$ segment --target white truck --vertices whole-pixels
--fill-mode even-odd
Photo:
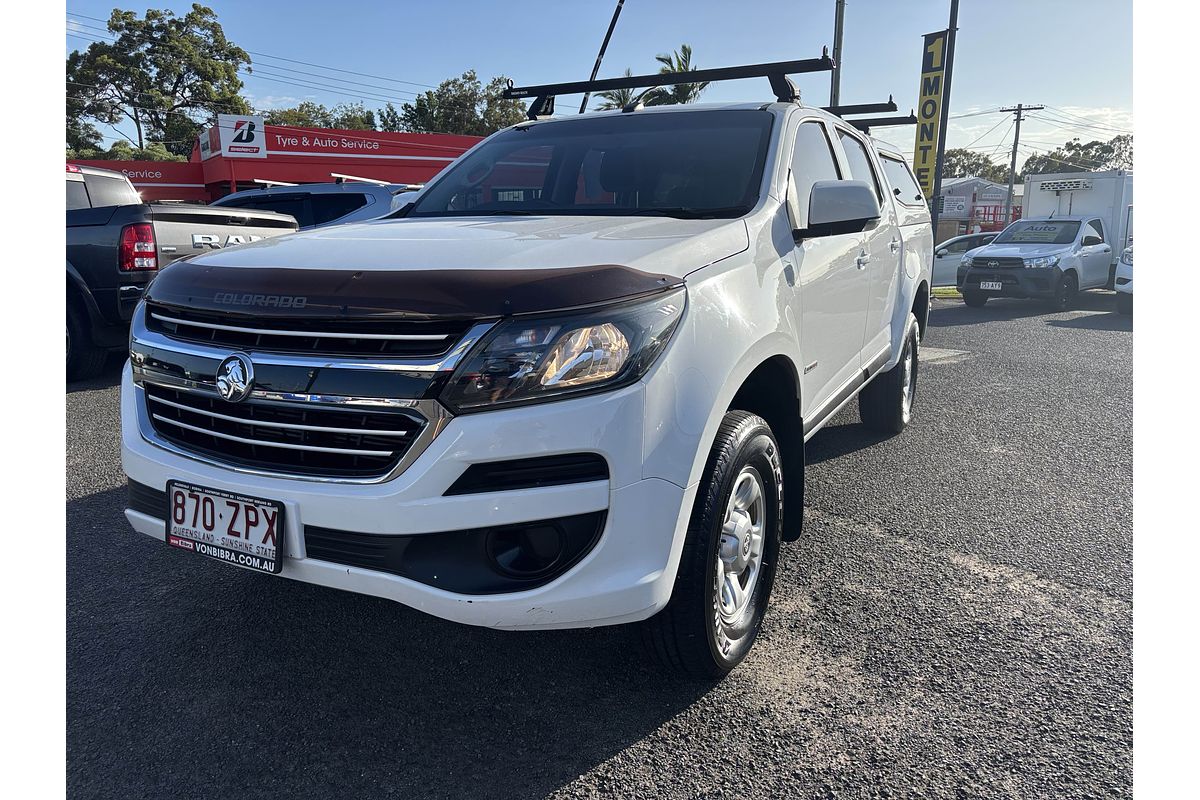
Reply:
[[[782,74],[807,61],[728,70],[771,75],[777,102],[664,106],[544,119],[544,96],[531,107],[531,119],[492,135],[445,169],[396,218],[313,231],[175,263],[158,275],[136,315],[122,385],[122,455],[130,492],[126,517],[136,530],[176,548],[287,578],[388,598],[453,621],[502,629],[567,628],[641,622],[650,647],[669,667],[694,675],[721,677],[744,658],[758,635],[784,542],[803,534],[805,442],[857,395],[861,419],[873,429],[897,434],[911,419],[918,375],[918,344],[927,322],[933,241],[927,208],[901,153],[885,150],[837,114],[799,105]],[[597,90],[625,80],[644,87],[664,75],[588,83]],[[690,73],[705,81],[721,70]]]
[[[1118,169],[1098,172],[1051,173],[1026,176],[1022,214],[1023,218],[1096,217],[1101,221],[1103,238],[1110,247],[1111,253],[1108,282],[1111,287],[1113,274],[1120,255],[1132,242],[1133,199],[1132,194],[1132,170]]]

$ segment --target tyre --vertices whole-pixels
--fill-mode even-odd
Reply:
[[[1074,307],[1078,293],[1078,280],[1073,272],[1066,272],[1059,278],[1051,303],[1053,309],[1057,311],[1065,311]]]
[[[919,363],[919,351],[918,326],[915,317],[910,315],[900,359],[890,370],[875,377],[859,394],[859,405],[860,417],[865,426],[874,431],[891,434],[901,433],[910,421],[915,397]]]
[[[695,501],[671,597],[665,608],[643,624],[643,641],[660,662],[670,670],[695,678],[714,679],[723,677],[746,657],[759,633],[773,583],[779,551],[782,522],[782,470],[778,444],[768,424],[756,415],[737,410],[727,412],[718,430]]]
[[[987,295],[981,292],[964,290],[962,294],[964,302],[967,306],[975,308],[983,307],[986,303],[988,299]]]
[[[1116,312],[1123,315],[1131,315],[1133,312],[1133,299],[1132,294],[1118,292],[1116,295]]]
[[[68,302],[66,324],[66,371],[68,380],[80,380],[93,377],[101,371],[106,360],[107,352],[93,344],[88,328],[86,317],[80,314],[74,304]]]

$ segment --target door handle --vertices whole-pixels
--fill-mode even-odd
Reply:
[[[891,252],[894,254],[898,252],[900,245],[900,241],[896,238],[894,236],[889,245]]]
[[[870,256],[864,250],[856,259],[857,268],[861,270],[866,268],[870,260]]]

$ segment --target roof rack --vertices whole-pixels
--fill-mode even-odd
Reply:
[[[854,128],[869,134],[871,127],[884,127],[906,125],[914,125],[918,124],[918,120],[915,114],[911,113],[906,116],[863,118],[847,120]]]
[[[890,94],[888,100],[883,103],[873,103],[846,105],[832,106],[823,107],[823,110],[835,115],[843,117],[847,115],[873,113],[881,113],[896,112],[898,108],[895,103],[893,98]]]
[[[686,73],[664,73],[521,87],[514,86],[511,79],[502,95],[505,99],[536,98],[526,113],[530,120],[553,113],[555,95],[626,89],[649,88],[659,86],[696,83],[757,77],[768,77],[778,102],[793,102],[799,100],[799,92],[787,75],[833,70],[835,64],[828,54],[827,48],[823,48],[821,56],[817,58],[719,68],[693,70]]]

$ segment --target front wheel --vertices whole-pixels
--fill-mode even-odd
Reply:
[[[884,433],[895,434],[902,432],[911,419],[915,395],[919,363],[919,329],[915,316],[910,314],[900,359],[890,370],[875,377],[859,394],[859,408],[861,421],[872,430]]]
[[[767,422],[752,413],[729,410],[720,425],[695,502],[669,605],[643,624],[644,642],[668,669],[693,677],[710,679],[723,677],[746,657],[759,633],[773,583],[780,545],[782,514],[782,467],[778,444]]]
[[[1070,309],[1075,305],[1078,293],[1078,280],[1073,272],[1065,272],[1059,279],[1051,302],[1053,310],[1060,311],[1065,311]]]

